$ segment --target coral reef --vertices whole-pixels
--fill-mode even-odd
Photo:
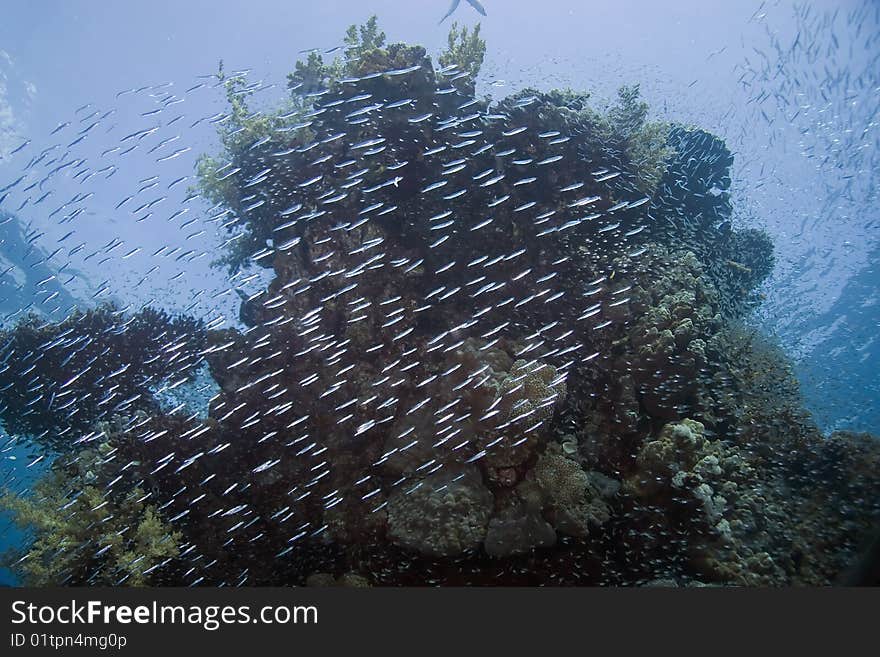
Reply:
[[[315,587],[342,587],[365,588],[369,587],[370,583],[363,577],[355,573],[346,573],[337,578],[328,573],[316,573],[306,578],[306,586]]]
[[[589,476],[576,462],[563,455],[548,449],[538,460],[534,468],[530,473],[530,477],[539,490],[544,506],[549,512],[553,527],[563,533],[578,537],[585,537],[589,535],[591,527],[599,527],[610,518],[610,508],[602,499],[600,492],[594,485]]]
[[[102,483],[106,480],[109,463],[115,458],[116,449],[104,442],[79,452],[76,458],[68,461],[63,456],[35,487],[33,499],[7,493],[0,497],[0,508],[10,513],[21,526],[34,532],[36,537],[26,554],[18,560],[14,555],[6,559],[9,566],[22,573],[25,583],[30,586],[73,585],[77,584],[142,586],[152,582],[151,573],[179,555],[178,543],[181,535],[162,519],[155,505],[147,502],[151,495],[138,487],[115,486],[111,491],[104,490]]]
[[[555,529],[541,516],[539,505],[519,502],[505,507],[492,517],[489,523],[484,541],[485,552],[491,557],[502,558],[528,553],[537,548],[549,548],[554,546],[557,538]]]
[[[638,85],[620,87],[617,104],[609,110],[608,117],[613,133],[623,138],[625,156],[634,166],[636,173],[636,187],[647,195],[653,195],[667,170],[667,164],[674,150],[666,144],[670,141],[670,126],[661,122],[647,122],[648,104],[640,100],[640,90]]]
[[[478,75],[483,64],[486,52],[486,43],[480,36],[481,26],[478,22],[471,31],[467,26],[460,26],[455,21],[451,27],[448,37],[447,49],[438,56],[438,62],[441,68],[453,68],[457,74],[450,80],[460,92],[466,95],[473,95]]]
[[[430,556],[453,556],[479,547],[485,536],[493,502],[491,493],[482,482],[476,468],[470,467],[452,477],[433,475],[420,480],[412,489],[399,489],[390,496],[388,502],[388,534],[392,542]]]
[[[847,441],[845,448],[839,436],[813,436],[812,475],[818,475],[818,463],[839,448],[848,455],[841,460],[833,458],[835,471],[846,472],[846,482],[819,475],[809,483],[792,474],[791,464],[776,464],[757,457],[748,449],[708,438],[702,423],[687,419],[666,425],[657,437],[644,443],[636,459],[637,471],[626,483],[627,493],[667,508],[673,523],[690,523],[691,528],[702,527],[703,540],[690,542],[687,553],[702,580],[742,585],[827,584],[854,556],[858,545],[849,539],[850,534],[865,536],[871,525],[871,515],[847,518],[846,503],[838,491],[847,491],[852,480],[869,491],[880,484],[878,474],[861,469],[877,461],[876,439],[864,436]],[[841,542],[835,550],[829,549],[828,541]],[[875,518],[880,505],[871,502]],[[819,499],[831,494],[833,501]]]
[[[735,226],[729,192],[732,155],[721,139],[699,129],[652,121],[636,86],[624,87],[607,113],[592,108],[586,92],[526,90],[496,103],[472,95],[485,50],[479,30],[454,27],[437,69],[423,47],[389,43],[374,19],[346,34],[344,56],[328,62],[314,52],[288,76],[290,99],[270,112],[251,112],[243,76],[219,71],[231,108],[219,131],[221,153],[199,160],[199,190],[229,235],[218,263],[233,269],[263,267],[272,281],[241,304],[242,329],[216,331],[193,320],[110,308],[77,314],[60,323],[26,320],[0,335],[0,384],[4,427],[61,451],[50,493],[9,505],[36,535],[19,566],[40,582],[374,585],[403,584],[826,584],[844,570],[878,519],[878,441],[868,436],[821,436],[804,412],[785,357],[742,325],[772,264],[772,245],[764,233]],[[158,393],[188,379],[205,363],[219,389],[205,417],[161,408]],[[106,467],[85,467],[97,441]]]
[[[190,379],[203,361],[199,352],[206,346],[206,333],[202,322],[186,317],[171,318],[166,313],[149,308],[130,314],[111,305],[104,305],[92,310],[74,312],[61,322],[49,322],[34,315],[26,317],[12,329],[0,331],[0,416],[8,433],[27,434],[38,442],[58,450],[68,449],[96,424],[118,412],[157,411],[159,406],[153,394],[163,386],[179,385]]]

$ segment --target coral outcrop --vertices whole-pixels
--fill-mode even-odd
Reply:
[[[434,475],[418,481],[413,488],[396,490],[388,499],[388,530],[390,541],[429,556],[456,556],[467,550],[473,550],[479,547],[485,537],[493,503],[492,495],[482,482],[476,468],[469,467],[452,477]]]
[[[553,527],[564,534],[583,538],[588,536],[592,528],[598,528],[609,519],[611,511],[587,473],[574,461],[554,450],[547,450],[539,459],[531,473],[531,480],[538,489],[542,502]]]
[[[199,190],[229,235],[217,262],[235,271],[260,267],[270,282],[242,300],[239,328],[217,331],[192,319],[106,308],[73,315],[59,324],[30,317],[0,334],[0,416],[6,429],[61,452],[51,470],[53,492],[27,500],[5,499],[35,537],[16,565],[40,583],[373,584],[828,584],[847,567],[879,518],[878,439],[840,434],[824,438],[803,411],[796,384],[781,352],[744,327],[772,261],[772,245],[764,233],[739,226],[729,195],[732,154],[720,138],[699,129],[652,120],[636,86],[624,87],[608,112],[596,110],[585,92],[525,90],[497,103],[472,96],[485,48],[478,30],[454,29],[437,68],[423,47],[391,43],[373,20],[347,32],[343,57],[328,62],[314,52],[288,76],[289,99],[272,111],[252,111],[243,75],[217,72],[227,91],[228,115],[219,125],[221,152],[199,160]],[[159,394],[189,381],[206,367],[217,387],[205,416],[160,405]]]

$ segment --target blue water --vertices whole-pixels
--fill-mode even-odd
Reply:
[[[830,326],[835,326],[823,341],[797,361],[796,369],[807,405],[818,424],[828,430],[846,429],[874,433],[880,424],[880,411],[877,401],[880,396],[880,347],[877,343],[877,337],[880,332],[880,314],[878,310],[880,283],[880,274],[875,265],[880,259],[880,252],[874,251],[869,257],[870,264],[849,279],[839,297],[829,310],[815,316],[805,328],[811,331],[822,331]]]

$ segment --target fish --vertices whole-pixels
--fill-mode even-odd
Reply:
[[[453,0],[446,14],[441,19],[438,23],[441,24],[454,13],[460,4],[460,0]],[[470,5],[483,16],[487,16],[487,12],[479,0],[465,0]]]

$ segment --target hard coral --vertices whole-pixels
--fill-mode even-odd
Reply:
[[[553,527],[562,533],[583,538],[590,534],[592,528],[599,527],[610,519],[611,510],[604,500],[586,472],[573,460],[549,448],[538,460],[534,468],[529,475],[529,480],[538,487],[545,510]]]
[[[415,487],[398,489],[388,499],[388,527],[389,537],[392,542],[425,555],[436,556],[456,556],[468,550],[478,549],[485,537],[493,503],[492,493],[484,486],[476,468],[469,466],[453,476],[448,472],[432,475],[418,482]]]

